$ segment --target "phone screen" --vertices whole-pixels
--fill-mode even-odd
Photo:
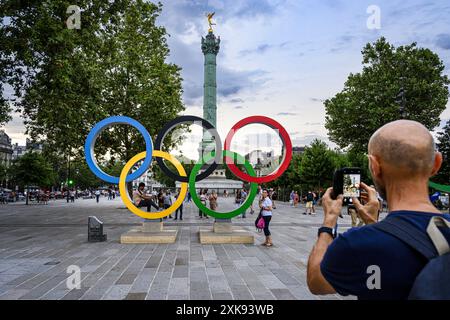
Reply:
[[[361,175],[359,174],[352,174],[344,173],[343,178],[343,196],[347,198],[356,197],[360,197],[360,189]]]

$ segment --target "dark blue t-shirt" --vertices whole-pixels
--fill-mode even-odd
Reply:
[[[361,299],[407,299],[415,279],[427,262],[423,256],[405,243],[393,236],[377,229],[372,225],[362,227],[352,228],[334,240],[327,250],[321,265],[321,272],[325,278],[340,295],[354,295]],[[409,211],[395,211],[388,214],[386,218],[399,217],[412,223],[418,228],[425,232],[431,217],[438,215],[450,221],[450,214],[441,215],[432,213]],[[368,278],[373,274],[373,270],[368,272],[368,267],[374,265],[380,267],[381,289],[369,289],[367,285]],[[450,233],[445,230],[444,235],[450,242]]]

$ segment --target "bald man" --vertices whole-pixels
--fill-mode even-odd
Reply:
[[[367,226],[351,229],[336,238],[334,233],[328,231],[336,226],[337,220],[342,208],[342,194],[334,201],[331,196],[332,188],[328,189],[323,198],[324,218],[323,228],[319,229],[318,239],[309,257],[307,273],[307,281],[310,291],[315,294],[329,294],[354,295],[361,299],[406,299],[418,274],[428,261],[417,252],[401,240],[382,230],[377,226],[379,203],[376,195],[376,191],[388,202],[389,213],[385,220],[400,219],[413,225],[418,232],[425,232],[431,217],[439,215],[450,221],[450,215],[441,213],[430,202],[428,192],[428,179],[437,173],[442,163],[442,155],[435,150],[434,140],[430,133],[422,124],[412,121],[402,120],[386,124],[373,134],[368,145],[369,168],[377,190],[361,182],[361,188],[366,192],[364,206],[354,197],[353,202],[359,215]],[[450,232],[445,232],[445,236],[450,244]]]

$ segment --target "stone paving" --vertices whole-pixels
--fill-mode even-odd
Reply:
[[[316,238],[317,227],[322,223],[322,210],[318,207],[316,216],[302,215],[304,208],[294,208],[284,203],[278,203],[271,225],[275,246],[268,248],[259,245],[263,240],[263,235],[256,232],[253,224],[256,216],[248,214],[246,219],[234,218],[232,222],[255,234],[255,245],[200,245],[198,237],[199,226],[213,225],[213,219],[198,219],[198,210],[193,203],[185,204],[184,221],[167,220],[164,224],[178,226],[179,232],[176,244],[162,244],[132,245],[119,243],[119,236],[144,220],[126,210],[119,197],[112,201],[102,197],[98,205],[94,200],[78,200],[74,203],[67,203],[63,200],[52,201],[47,205],[26,205],[17,203],[0,206],[0,299],[214,299],[354,299],[337,295],[317,297],[310,293],[306,284],[306,265],[309,253]],[[87,243],[87,217],[95,214],[104,224],[109,241],[100,243]],[[66,281],[70,274],[66,272],[71,264],[81,268],[81,289],[68,289]],[[232,199],[219,198],[219,210],[230,210],[233,206]],[[340,221],[339,233],[345,231],[350,225],[350,218],[346,215]]]

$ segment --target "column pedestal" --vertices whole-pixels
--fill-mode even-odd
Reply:
[[[176,241],[178,230],[178,228],[174,227],[169,228],[171,229],[164,229],[163,223],[159,219],[155,220],[148,220],[142,224],[142,226],[134,228],[127,232],[121,235],[120,242],[124,244],[158,244],[173,243]]]

